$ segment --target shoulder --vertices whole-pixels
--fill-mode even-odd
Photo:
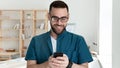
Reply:
[[[81,35],[69,32],[67,32],[68,36],[73,38],[77,39],[81,40],[79,39],[83,39],[85,38]]]
[[[37,40],[38,39],[43,39],[41,40],[48,38],[50,36],[49,33],[49,32],[44,33],[39,35],[37,35],[32,38]]]

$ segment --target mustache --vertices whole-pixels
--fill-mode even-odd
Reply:
[[[62,26],[63,28],[64,25],[55,24],[55,26]]]

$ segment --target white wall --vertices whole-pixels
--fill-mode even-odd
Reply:
[[[98,27],[98,21],[99,5],[99,0],[65,0],[65,2],[69,5],[70,9],[70,17],[71,15],[69,23],[75,23],[76,25],[74,30],[75,30],[74,32],[81,35],[85,37],[86,40],[88,45],[93,45],[92,42],[97,42],[98,32],[97,33]],[[48,9],[49,4],[54,0],[0,0],[0,9],[4,9],[2,10],[7,9]],[[93,46],[91,47],[95,47],[97,46]]]
[[[113,0],[113,27],[112,31],[113,29],[112,36],[113,40],[112,41],[113,45],[112,43],[112,58],[113,64],[112,68],[120,68],[120,52],[119,54],[120,50],[120,0]]]
[[[99,31],[99,46],[100,44],[99,49],[99,58],[102,64],[103,68],[112,68],[112,0],[100,0],[100,16]]]

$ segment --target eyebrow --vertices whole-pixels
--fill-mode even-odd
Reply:
[[[50,17],[62,18],[67,18],[67,16],[57,17],[59,16],[52,16]]]

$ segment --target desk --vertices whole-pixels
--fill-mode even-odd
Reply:
[[[0,67],[5,68],[27,68],[26,64],[27,66],[27,63],[24,58],[25,57],[20,57],[22,58],[18,58],[10,60],[4,61],[0,61]]]
[[[8,60],[12,59],[12,56],[17,55],[19,55],[19,52],[0,52],[0,60]]]

